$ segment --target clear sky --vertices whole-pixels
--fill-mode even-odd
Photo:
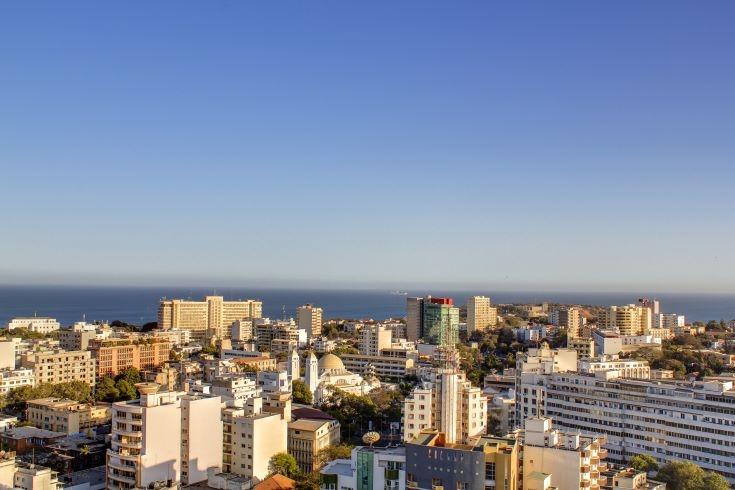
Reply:
[[[535,2],[321,1],[3,2],[0,6],[0,282],[280,285],[451,285],[517,289],[735,291],[735,1],[541,1]]]

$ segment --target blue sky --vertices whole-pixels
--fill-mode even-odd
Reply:
[[[279,1],[275,2],[4,2],[0,9],[0,282],[280,285],[486,286],[495,289],[570,289],[686,291],[734,291],[735,76],[735,2],[657,1],[584,2]]]

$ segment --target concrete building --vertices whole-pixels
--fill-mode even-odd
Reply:
[[[568,338],[567,343],[567,348],[575,350],[579,359],[589,358],[595,356],[595,341],[591,338]]]
[[[15,369],[17,360],[16,355],[16,343],[12,338],[7,340],[0,340],[0,369]]]
[[[612,306],[604,310],[597,323],[598,329],[603,330],[611,330],[625,336],[646,335],[653,326],[652,313],[650,308],[631,304],[626,306]]]
[[[307,331],[307,338],[310,340],[315,337],[320,337],[322,330],[323,312],[322,308],[316,307],[310,304],[306,304],[297,308],[297,321],[298,329]]]
[[[111,447],[107,454],[107,489],[147,488],[159,484],[170,487],[177,483],[187,485],[207,480],[207,469],[220,469],[222,462],[222,422],[220,418],[221,400],[217,397],[206,397],[187,395],[180,392],[159,392],[156,384],[142,383],[137,386],[142,396],[137,400],[113,404]]]
[[[521,478],[519,470],[519,443],[514,438],[475,437],[461,444],[449,442],[443,433],[435,431],[422,431],[414,439],[406,443],[406,488],[422,490],[452,489],[467,490],[515,490],[521,487]]]
[[[491,302],[489,298],[482,296],[471,296],[467,302],[467,332],[469,336],[476,331],[482,331],[497,326],[497,309],[491,306]]]
[[[321,490],[406,490],[406,474],[405,470],[406,456],[405,447],[371,447],[359,446],[352,449],[351,459],[339,459],[331,461],[320,471],[321,479]]]
[[[32,332],[47,334],[51,333],[60,329],[60,324],[56,319],[47,317],[19,317],[13,319],[8,323],[7,328],[10,331],[17,329],[26,329]]]
[[[169,360],[171,344],[165,340],[153,338],[139,340],[117,339],[97,340],[90,342],[89,350],[96,363],[97,377],[108,375],[114,376],[126,368],[131,367],[141,370],[156,368]]]
[[[585,435],[606,434],[610,461],[624,464],[635,454],[650,454],[661,464],[675,460],[692,461],[707,470],[722,473],[731,484],[735,484],[735,416],[735,391],[732,379],[716,379],[693,382],[684,382],[669,380],[637,380],[619,378],[617,371],[601,371],[594,374],[555,373],[536,380],[537,385],[543,385],[543,396],[536,404],[546,416],[552,417],[557,428],[578,431]]]
[[[62,488],[58,480],[58,474],[49,468],[33,464],[23,462],[16,459],[16,453],[12,451],[3,452],[0,456],[0,488],[8,489],[27,490],[54,490]]]
[[[365,326],[360,332],[359,350],[360,354],[370,356],[376,356],[380,355],[381,349],[390,348],[392,343],[392,331],[380,324],[370,324]]]
[[[312,343],[313,349],[318,353],[328,353],[333,351],[338,347],[337,341],[329,339],[323,336],[314,339]]]
[[[615,371],[620,378],[641,379],[650,379],[650,368],[647,361],[643,361],[631,359],[620,359],[616,356],[601,356],[597,357],[578,361],[578,372],[582,374],[594,374],[598,372]]]
[[[202,343],[212,338],[230,338],[231,328],[236,321],[262,317],[262,302],[255,300],[243,300],[225,301],[222,296],[207,296],[201,301],[197,301],[177,299],[169,300],[161,300],[158,312],[158,327],[165,329],[179,328],[191,331],[191,341]]]
[[[261,396],[262,390],[258,386],[256,381],[244,375],[235,373],[227,375],[219,376],[214,379],[210,388],[211,394],[219,396],[224,403],[229,407],[244,407],[249,399]]]
[[[414,369],[415,363],[414,358],[392,356],[376,355],[376,356],[357,354],[342,354],[341,358],[346,370],[365,376],[369,374],[374,374],[382,379],[401,380]]]
[[[606,483],[606,478],[599,473],[607,469],[607,465],[601,460],[606,457],[607,451],[601,447],[605,442],[605,438],[583,437],[577,432],[563,432],[552,428],[551,419],[532,417],[525,420],[525,430],[523,434],[523,472],[524,488],[530,487],[525,483],[533,481],[538,473],[550,476],[550,486],[561,489],[596,488]]]
[[[109,423],[111,419],[111,409],[110,405],[103,403],[96,404],[84,403],[66,399],[50,398],[40,399],[26,401],[26,419],[38,428],[70,434],[80,433],[88,429]]]
[[[274,351],[274,342],[282,341],[281,348],[287,348],[295,344],[297,348],[300,340],[300,328],[292,321],[270,321],[270,319],[263,319],[254,322],[256,346],[260,350]]]
[[[84,330],[63,329],[59,331],[59,337],[60,347],[65,350],[77,351],[82,350],[88,350],[89,342],[97,338],[97,333],[94,331]]]
[[[671,314],[659,313],[654,316],[654,328],[673,329],[685,327],[686,323],[686,318],[684,315],[680,315],[673,313]]]
[[[549,321],[553,324],[566,329],[568,340],[580,338],[580,331],[582,324],[582,318],[580,309],[576,307],[563,307],[552,312],[549,316]]]
[[[409,341],[416,341],[420,339],[429,344],[454,346],[457,342],[459,330],[459,309],[454,306],[452,298],[433,298],[429,296],[425,298],[407,298],[407,321],[406,330]]]
[[[87,383],[91,386],[95,386],[96,372],[96,362],[89,351],[74,351],[56,350],[54,351],[39,351],[27,352],[22,359],[21,365],[25,368],[33,370],[36,386],[45,383],[55,384],[74,381],[81,381]]]
[[[485,434],[487,429],[488,399],[478,387],[474,387],[466,378],[464,373],[458,370],[441,368],[424,373],[428,379],[415,388],[411,395],[404,400],[403,438],[405,442],[413,440],[424,430],[435,430],[441,432],[445,441],[449,443],[465,443],[472,437]]]
[[[337,420],[313,419],[302,418],[288,423],[288,453],[294,456],[301,471],[305,474],[309,474],[319,469],[321,465],[319,458],[319,452],[329,447],[340,443],[340,424]]]
[[[271,457],[279,453],[287,452],[287,421],[283,414],[264,411],[263,398],[253,398],[248,400],[246,406],[242,408],[225,408],[222,412],[222,416],[224,435],[222,451],[223,471],[262,480],[269,475],[268,465]]]
[[[18,388],[22,386],[35,386],[35,378],[33,369],[23,368],[18,369],[6,369],[0,370],[0,394],[7,394],[12,389]]]

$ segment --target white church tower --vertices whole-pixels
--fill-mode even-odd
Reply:
[[[306,380],[305,381],[308,388],[313,395],[317,388],[319,382],[318,363],[317,359],[313,352],[310,352],[306,362],[305,371]]]
[[[292,350],[290,355],[289,360],[287,367],[287,371],[291,382],[300,379],[300,358],[298,353],[296,349]]]

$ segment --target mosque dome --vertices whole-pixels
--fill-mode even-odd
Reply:
[[[344,365],[341,359],[337,356],[330,353],[325,355],[318,361],[318,365],[319,369],[324,371],[329,370],[345,370]]]

